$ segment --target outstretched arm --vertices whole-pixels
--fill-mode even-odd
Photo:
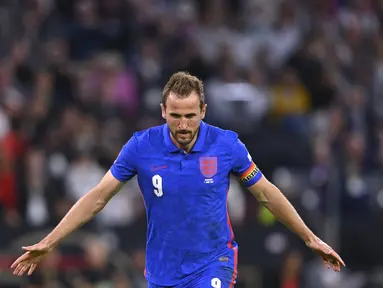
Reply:
[[[119,191],[122,186],[122,183],[114,177],[110,171],[108,171],[99,184],[78,200],[58,225],[45,238],[35,245],[24,247],[23,248],[26,252],[22,255],[11,265],[11,269],[14,269],[14,274],[20,276],[27,272],[30,276],[36,268],[39,262],[61,242],[66,237],[93,218],[96,214],[102,210],[110,199]]]
[[[26,252],[17,259],[10,267],[14,270],[14,274],[21,276],[27,271],[30,276],[36,268],[40,261],[66,237],[86,223],[90,220],[105,207],[109,200],[120,190],[124,183],[133,177],[136,173],[135,165],[136,147],[134,137],[124,145],[124,146],[116,160],[110,169],[96,187],[91,190],[85,195],[79,199],[53,231],[46,236],[43,240],[36,244],[31,246],[23,247]]]
[[[293,232],[299,236],[305,243],[312,241],[315,237],[314,233],[308,228],[297,212],[293,206],[282,193],[278,188],[266,179],[263,175],[260,180],[255,184],[248,188],[251,193],[255,196],[257,200],[271,212],[276,218]]]
[[[122,188],[123,183],[119,181],[108,171],[99,184],[78,200],[52,232],[45,237],[41,242],[46,244],[50,247],[54,248],[56,246],[66,237],[89,221],[103,209],[111,198]]]
[[[136,142],[133,136],[124,146],[110,169],[96,187],[95,187],[80,199],[70,210],[54,230],[44,239],[40,242],[47,244],[51,247],[55,247],[61,240],[86,223],[104,208],[108,202],[122,187],[124,183],[133,177],[136,173],[135,165],[136,159]]]
[[[259,181],[248,188],[251,193],[256,197],[258,201],[268,209],[276,218],[293,232],[299,236],[306,244],[306,245],[319,254],[328,268],[329,268],[332,263],[334,271],[340,272],[340,266],[345,266],[344,262],[336,252],[329,246],[317,237],[306,225],[293,206],[277,187],[267,180],[263,175],[259,180]]]
[[[258,200],[262,204],[281,222],[295,233],[314,251],[321,257],[328,268],[332,263],[334,271],[340,271],[340,267],[344,266],[344,262],[334,250],[316,236],[305,224],[295,209],[277,187],[267,180],[254,162],[246,147],[237,137],[236,133],[228,132],[228,138],[234,139],[230,146],[232,150],[232,172],[238,176],[242,182]]]

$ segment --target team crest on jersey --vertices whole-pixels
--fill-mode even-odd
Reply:
[[[210,179],[211,178],[216,175],[218,168],[218,162],[217,157],[200,157],[199,161],[200,163],[200,170],[203,176]]]

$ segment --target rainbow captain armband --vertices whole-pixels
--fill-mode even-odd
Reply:
[[[241,174],[240,178],[243,184],[247,187],[249,187],[253,185],[259,181],[261,179],[262,175],[261,171],[259,169],[253,161],[250,166],[245,172]]]

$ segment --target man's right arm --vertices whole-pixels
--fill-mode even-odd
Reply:
[[[88,222],[104,208],[108,202],[122,187],[124,183],[115,178],[109,170],[99,183],[99,184],[78,200],[52,232],[45,237],[41,242],[45,243],[52,248],[56,247],[64,238]]]
[[[58,245],[60,241],[90,220],[103,209],[111,198],[121,189],[125,182],[132,178],[137,173],[136,169],[137,157],[137,145],[136,140],[133,136],[124,146],[110,169],[99,183],[99,184],[78,200],[52,232],[44,238],[41,242],[46,244],[50,247],[53,248]]]

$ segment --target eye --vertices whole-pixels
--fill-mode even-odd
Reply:
[[[193,113],[194,114],[188,114],[184,116],[188,119],[191,119],[195,117],[197,115]]]
[[[181,115],[173,113],[172,113],[169,115],[173,118],[177,119],[181,118]]]

